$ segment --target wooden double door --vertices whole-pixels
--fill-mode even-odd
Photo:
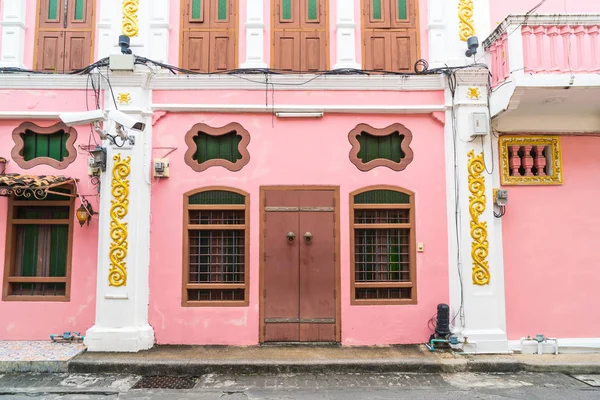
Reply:
[[[262,228],[261,311],[261,342],[340,342],[339,303],[337,297],[339,279],[338,254],[338,188],[304,188],[268,187],[261,189]]]

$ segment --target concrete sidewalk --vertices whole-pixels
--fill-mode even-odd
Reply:
[[[68,362],[68,371],[75,373],[113,373],[143,375],[171,375],[198,376],[210,373],[225,374],[229,373],[250,374],[289,373],[344,373],[361,372],[365,373],[402,372],[435,373],[478,372],[556,372],[570,374],[600,374],[600,354],[526,355],[522,354],[502,355],[464,355],[448,350],[438,350],[431,352],[423,345],[404,346],[349,347],[333,346],[265,346],[243,347],[217,346],[156,346],[150,350],[137,353],[82,353]]]

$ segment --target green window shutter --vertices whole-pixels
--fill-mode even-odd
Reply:
[[[372,8],[371,12],[372,14],[372,19],[377,20],[381,20],[382,18],[382,6],[381,1],[383,0],[372,0]]]
[[[83,21],[85,16],[84,12],[85,6],[85,0],[76,0],[75,5],[75,18],[73,18],[77,21]]]
[[[217,17],[219,21],[227,20],[228,15],[228,11],[227,6],[228,0],[218,0],[218,17]]]
[[[398,2],[398,19],[401,20],[406,20],[407,18],[407,0],[397,0]]]
[[[189,197],[188,204],[195,205],[193,204],[208,205],[245,205],[245,196],[241,194],[233,192],[228,191],[216,190],[211,191],[205,191],[197,193]]]
[[[361,193],[354,196],[354,203],[357,204],[410,204],[410,195],[402,192],[391,190],[372,190],[365,192]]]
[[[15,271],[17,276],[36,276],[37,272],[39,232],[39,225],[20,225],[17,229],[17,235],[22,237],[22,248],[16,250],[21,252],[21,265],[16,266]]]
[[[239,144],[243,138],[233,131],[220,136],[212,136],[202,132],[193,138],[197,148],[196,152],[193,158],[200,164],[213,159],[223,159],[234,163],[242,157],[239,151]]]
[[[201,15],[201,1],[203,0],[192,0],[192,19],[200,19]]]
[[[50,250],[50,263],[49,276],[65,277],[66,275],[68,244],[68,232],[69,228],[68,225],[55,225],[51,227]]]
[[[308,0],[308,19],[309,21],[313,21],[318,20],[318,7],[317,0]]]
[[[405,157],[405,155],[401,147],[404,136],[396,132],[386,136],[377,136],[371,135],[363,131],[357,138],[360,146],[358,157],[364,163],[366,163],[376,159],[386,159],[398,163]]]
[[[62,161],[68,156],[68,152],[66,146],[69,134],[63,131],[59,131],[55,133],[47,135],[38,134],[30,130],[26,130],[25,134],[22,137],[24,142],[23,157],[26,162],[38,157],[48,157],[58,161]]]
[[[49,0],[48,13],[48,19],[51,20],[56,20],[58,15],[58,0]]]
[[[281,15],[281,19],[284,20],[291,20],[292,18],[292,3],[291,5],[292,0],[280,0],[282,5]]]

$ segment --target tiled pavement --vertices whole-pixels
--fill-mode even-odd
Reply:
[[[54,343],[50,341],[0,341],[0,372],[66,372],[68,367],[68,361],[85,350],[85,346],[80,343]]]

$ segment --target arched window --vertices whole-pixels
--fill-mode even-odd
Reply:
[[[414,193],[398,187],[388,186],[373,186],[358,190],[350,194],[351,226],[351,293],[352,304],[416,304],[415,245],[415,226]]]
[[[248,261],[249,249],[249,194],[239,190],[225,187],[211,187],[192,191],[184,194],[184,244],[183,267],[183,289],[182,306],[243,306],[248,304],[248,279],[249,265]]]
[[[413,72],[415,63],[419,57],[418,12],[418,0],[362,0],[363,14],[362,24],[363,28],[363,68],[368,70],[400,72]]]

